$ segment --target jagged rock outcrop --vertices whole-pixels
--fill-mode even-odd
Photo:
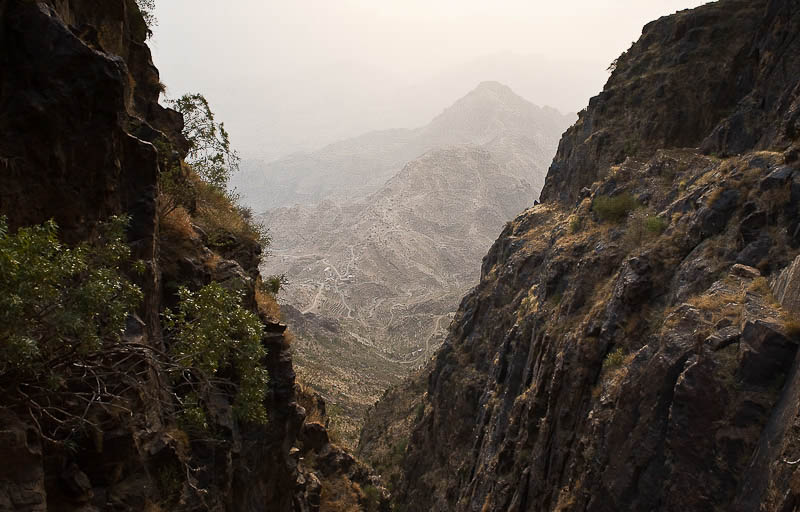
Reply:
[[[407,510],[558,511],[671,510],[793,510],[800,501],[796,480],[800,388],[795,287],[800,171],[796,157],[798,90],[800,56],[797,2],[784,0],[745,2],[727,0],[682,12],[647,25],[640,40],[621,58],[606,87],[564,137],[547,178],[542,203],[527,210],[508,226],[483,260],[480,285],[463,300],[445,343],[419,380],[427,389],[399,464],[403,475],[394,495]],[[360,446],[397,445],[402,441],[375,431],[369,417]]]
[[[1,0],[0,9],[0,214],[6,216],[11,230],[53,218],[59,225],[59,236],[68,243],[84,242],[109,216],[126,213],[132,218],[127,236],[135,258],[145,261],[145,272],[134,276],[145,297],[137,315],[130,316],[122,342],[143,348],[147,357],[135,352],[113,363],[124,369],[132,360],[146,367],[128,375],[119,396],[129,414],[110,413],[108,408],[87,406],[82,412],[94,427],[88,432],[75,432],[67,438],[47,439],[34,415],[26,416],[11,394],[0,399],[0,447],[5,467],[0,473],[0,510],[234,510],[317,511],[327,483],[316,476],[315,469],[298,465],[295,455],[307,412],[296,403],[294,372],[283,325],[262,315],[265,331],[262,342],[268,353],[262,362],[270,377],[265,406],[270,419],[266,426],[233,420],[231,390],[220,388],[208,404],[211,435],[187,435],[177,420],[170,380],[157,355],[165,350],[161,328],[161,313],[176,302],[175,292],[181,284],[196,289],[214,280],[244,293],[244,306],[254,312],[261,247],[256,241],[227,237],[224,247],[210,244],[198,227],[189,225],[179,234],[162,234],[156,211],[160,165],[186,154],[182,115],[157,104],[162,87],[145,41],[147,29],[134,0],[56,0],[41,2]],[[365,480],[372,476],[365,468],[357,475],[335,463],[330,462],[328,472],[350,485],[356,498],[363,497],[351,476]],[[176,154],[159,155],[158,146]]]
[[[798,91],[792,83],[798,72],[796,59],[786,57],[796,51],[798,26],[792,15],[797,6],[791,2],[777,2],[740,0],[716,2],[657,20],[645,26],[641,38],[616,60],[616,67],[602,92],[590,100],[588,108],[579,114],[579,120],[562,138],[541,198],[575,201],[581,189],[600,178],[610,165],[621,163],[628,156],[649,157],[658,148],[681,147],[702,147],[705,152],[727,155],[779,145],[788,146],[796,137],[798,126]]]

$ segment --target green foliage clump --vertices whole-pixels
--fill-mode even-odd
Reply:
[[[593,203],[593,210],[601,221],[606,221],[618,223],[625,219],[629,213],[639,207],[639,204],[631,194],[626,193],[615,196],[600,196],[596,197]]]
[[[605,358],[603,364],[603,369],[607,370],[611,370],[619,368],[624,364],[625,360],[625,353],[623,347],[619,347],[613,351],[608,353]]]
[[[261,343],[264,328],[257,315],[241,306],[241,297],[235,292],[227,290],[215,281],[195,292],[183,287],[178,292],[180,301],[175,311],[167,310],[164,314],[165,324],[172,339],[171,353],[178,365],[177,379],[188,379],[193,387],[200,386],[199,390],[188,395],[184,408],[192,413],[194,423],[204,423],[204,418],[197,412],[200,395],[224,375],[235,374],[238,378],[237,392],[234,401],[234,412],[239,419],[265,424],[267,418],[263,403],[267,388],[268,375],[261,362],[267,353]]]
[[[630,250],[641,245],[648,239],[658,236],[665,230],[668,224],[666,220],[650,212],[643,208],[635,211],[628,216],[626,233],[624,239],[624,245]]]
[[[574,234],[580,231],[582,227],[583,223],[583,219],[578,215],[573,214],[569,217],[568,222],[568,234]]]
[[[275,274],[277,275],[272,275],[266,278],[261,284],[263,291],[269,293],[274,296],[278,294],[289,282],[285,274]]]
[[[656,215],[648,215],[645,219],[645,230],[649,233],[659,235],[664,232],[668,224],[668,222],[663,218]]]
[[[5,217],[0,217],[0,353],[0,375],[16,374],[17,378],[54,376],[76,361],[100,350],[104,343],[119,341],[124,330],[128,315],[135,310],[142,298],[141,290],[125,276],[121,269],[129,263],[130,249],[125,242],[124,234],[128,221],[127,217],[115,217],[101,226],[98,238],[70,248],[59,241],[57,224],[52,220],[40,225],[24,227],[11,235]],[[143,270],[138,263],[134,268]]]
[[[362,488],[366,501],[366,508],[368,512],[376,512],[380,510],[381,498],[381,493],[375,486],[371,485],[366,485]]]

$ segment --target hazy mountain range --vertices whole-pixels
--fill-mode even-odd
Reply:
[[[266,194],[272,184],[248,190],[247,201],[254,206],[327,198],[316,204],[271,209],[262,216],[273,234],[272,257],[266,261],[265,274],[285,273],[291,283],[282,293],[285,315],[298,336],[296,364],[318,388],[339,403],[349,404],[352,412],[370,405],[385,388],[426,360],[442,340],[461,296],[478,281],[481,259],[506,222],[535,202],[560,135],[572,119],[550,108],[537,107],[498,82],[485,82],[446,109],[429,124],[419,129],[376,132],[329,146],[313,154],[296,155],[268,166],[273,178],[279,168],[296,168],[281,178],[282,193]]]
[[[431,149],[460,144],[501,145],[513,140],[531,146],[524,154],[537,161],[550,159],[560,134],[574,117],[548,107],[539,107],[516,95],[511,89],[496,82],[484,82],[474,90],[445,110],[428,124],[417,129],[395,129],[376,131],[329,145],[314,152],[298,153],[270,162],[252,160],[243,162],[241,172],[234,176],[232,183],[242,195],[243,202],[258,212],[277,207],[316,203],[323,199],[331,199],[338,202],[363,198],[376,191],[406,163]],[[527,177],[541,188],[543,173],[528,173]]]

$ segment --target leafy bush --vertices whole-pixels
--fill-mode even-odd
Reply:
[[[190,400],[200,401],[213,382],[218,381],[223,375],[232,373],[238,377],[238,387],[234,401],[234,412],[240,419],[261,423],[266,423],[266,412],[262,403],[267,389],[268,375],[261,362],[266,353],[261,343],[264,328],[256,315],[242,307],[241,298],[237,293],[227,290],[215,281],[195,292],[183,287],[179,291],[179,303],[176,311],[168,310],[164,313],[165,323],[172,342],[170,350],[179,368],[175,376],[179,381],[183,380],[192,386],[194,395],[189,394]]]
[[[620,222],[626,218],[630,212],[638,208],[639,204],[631,194],[626,193],[615,196],[599,196],[595,198],[593,205],[593,210],[601,221]]]
[[[142,298],[142,293],[122,272],[130,257],[130,250],[124,241],[124,232],[128,221],[127,217],[114,217],[107,223],[100,226],[100,237],[70,248],[59,241],[57,224],[52,220],[40,225],[21,228],[14,234],[10,234],[5,217],[0,217],[0,337],[3,341],[0,351],[0,375],[6,377],[11,373],[17,374],[16,378],[41,377],[43,373],[56,374],[77,360],[101,349],[103,343],[119,341],[129,314],[134,311]]]

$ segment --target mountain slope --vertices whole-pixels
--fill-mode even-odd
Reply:
[[[264,270],[269,273],[286,273],[290,283],[281,295],[287,317],[299,339],[295,349],[298,370],[322,392],[347,408],[346,412],[360,416],[388,385],[396,382],[411,369],[425,362],[442,340],[461,295],[478,281],[478,261],[505,222],[531,201],[535,193],[530,183],[512,175],[488,151],[470,145],[431,151],[408,164],[379,191],[357,205],[338,206],[327,201],[310,210],[299,206],[271,211],[265,217],[275,237],[273,257]]]
[[[604,90],[565,134],[547,178],[543,203],[527,210],[506,228],[483,261],[480,284],[463,300],[445,342],[432,363],[413,382],[387,394],[369,414],[359,445],[361,455],[396,472],[396,501],[408,510],[558,511],[665,510],[794,510],[800,502],[796,461],[800,415],[799,307],[800,122],[800,13],[794,0],[748,1],[727,0],[663,18],[646,26],[640,40],[622,57]],[[408,393],[421,387],[426,393],[410,399]]]
[[[547,113],[541,121],[536,116],[543,111],[520,98],[507,88],[495,83],[484,83],[445,111],[417,135],[417,142],[439,146],[408,163],[378,190],[361,201],[338,203],[326,200],[313,207],[298,206],[270,210],[263,217],[273,236],[273,257],[264,272],[286,274],[290,283],[282,294],[285,312],[297,335],[296,353],[299,371],[314,387],[343,407],[348,416],[359,417],[387,386],[397,382],[411,370],[422,365],[440,344],[461,296],[478,281],[479,261],[505,223],[533,202],[539,191],[559,127]],[[351,423],[350,435],[357,435]]]
[[[572,116],[563,115],[548,107],[538,107],[513,93],[507,86],[494,82],[484,82],[425,126],[417,129],[400,129],[371,132],[361,136],[332,144],[312,153],[298,153],[273,162],[244,161],[241,173],[234,177],[233,184],[241,193],[244,202],[258,212],[277,207],[298,204],[310,205],[327,198],[338,201],[360,199],[377,190],[406,163],[434,148],[469,143],[484,145],[503,133],[514,133],[526,138],[550,155],[549,148],[557,144],[558,137],[572,120]]]

